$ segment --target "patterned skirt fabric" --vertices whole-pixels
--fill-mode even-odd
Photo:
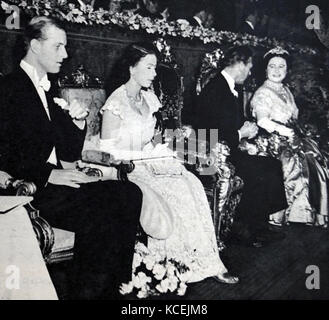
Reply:
[[[158,253],[161,258],[171,258],[188,266],[192,272],[192,276],[188,282],[196,282],[212,276],[226,272],[227,270],[220,259],[218,251],[213,223],[207,198],[202,185],[198,178],[186,170],[180,163],[181,170],[177,170],[172,171],[172,165],[168,164],[168,175],[165,170],[155,171],[150,169],[150,165],[139,164],[129,176],[130,181],[134,182],[140,187],[143,192],[143,196],[142,217],[145,217],[143,223],[148,224],[147,219],[157,221],[155,215],[168,215],[164,221],[169,221],[168,225],[163,224],[166,231],[151,229],[154,233],[148,236],[148,249],[152,252]]]

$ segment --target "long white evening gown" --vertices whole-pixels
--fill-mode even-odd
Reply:
[[[192,272],[192,276],[189,282],[195,282],[213,276],[227,272],[219,256],[211,213],[205,192],[201,183],[197,177],[191,173],[176,159],[169,159],[161,161],[156,160],[140,161],[135,161],[136,166],[133,172],[129,174],[129,180],[137,184],[143,192],[143,201],[141,217],[141,223],[148,236],[148,250],[158,253],[161,257],[173,258],[186,264]],[[119,159],[133,159],[167,155],[171,152],[163,145],[158,145],[154,147],[151,141],[153,137],[156,120],[154,114],[161,106],[157,96],[151,91],[142,91],[142,99],[148,107],[149,112],[143,115],[134,109],[127,95],[125,85],[121,85],[108,99],[100,112],[110,111],[114,117],[116,123],[113,138],[100,141],[100,149],[109,152]]]

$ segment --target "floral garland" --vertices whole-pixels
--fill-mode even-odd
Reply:
[[[246,34],[242,34],[226,31],[218,31],[201,27],[193,27],[188,24],[177,21],[167,21],[163,19],[152,19],[148,17],[143,17],[132,12],[113,12],[102,9],[94,10],[92,6],[79,1],[79,7],[65,0],[8,0],[1,1],[1,5],[4,10],[10,8],[10,5],[17,5],[29,15],[32,16],[38,15],[53,16],[69,22],[90,25],[115,25],[127,28],[131,30],[144,30],[148,33],[160,36],[166,36],[181,37],[191,39],[200,39],[204,44],[211,43],[216,43],[220,45],[230,44],[233,45],[244,45],[259,46],[269,48],[284,44],[276,39],[264,38],[259,38],[255,36]],[[302,54],[316,54],[317,51],[308,47],[290,43],[285,43],[284,46],[291,52],[298,52]]]

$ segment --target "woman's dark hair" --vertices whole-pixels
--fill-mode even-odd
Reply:
[[[267,76],[266,72],[267,68],[269,62],[272,58],[277,57],[283,58],[286,62],[287,66],[287,75],[283,81],[283,83],[285,83],[289,82],[289,76],[291,68],[291,58],[289,54],[290,53],[269,53],[264,56],[263,61],[263,65],[262,69],[264,70],[263,75],[264,73],[264,79],[262,80],[266,80]]]
[[[23,38],[24,39],[25,49],[27,51],[30,45],[30,41],[34,39],[42,39],[46,40],[45,31],[47,27],[54,26],[61,30],[65,31],[63,24],[59,21],[53,18],[42,16],[38,16],[40,17],[36,17],[32,18],[28,25],[26,26]]]
[[[123,54],[120,59],[116,62],[111,71],[109,76],[106,81],[105,86],[106,92],[108,96],[116,89],[120,86],[128,81],[130,77],[130,73],[129,68],[134,66],[143,58],[148,55],[154,55],[159,59],[159,53],[156,47],[152,43],[148,42],[137,42],[129,45],[125,50]]]
[[[238,47],[233,47],[227,50],[221,64],[222,69],[226,68],[225,67],[234,65],[237,63],[242,62],[247,65],[249,59],[253,57],[253,52],[249,46],[240,46]]]

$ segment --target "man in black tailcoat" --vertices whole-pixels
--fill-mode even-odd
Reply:
[[[59,73],[63,60],[67,58],[66,45],[66,34],[62,26],[55,20],[45,17],[37,17],[32,19],[25,31],[26,54],[15,71],[0,79],[0,168],[14,177],[34,182],[38,188],[32,204],[39,210],[41,215],[53,226],[66,229],[75,232],[75,241],[73,267],[71,275],[70,298],[79,299],[118,299],[118,289],[121,283],[131,281],[132,263],[137,225],[138,225],[142,199],[141,190],[130,182],[124,183],[117,181],[95,181],[95,177],[89,177],[69,164],[80,158],[86,131],[86,118],[89,112],[75,100],[64,110],[53,101],[58,96],[48,80],[47,73]]]

